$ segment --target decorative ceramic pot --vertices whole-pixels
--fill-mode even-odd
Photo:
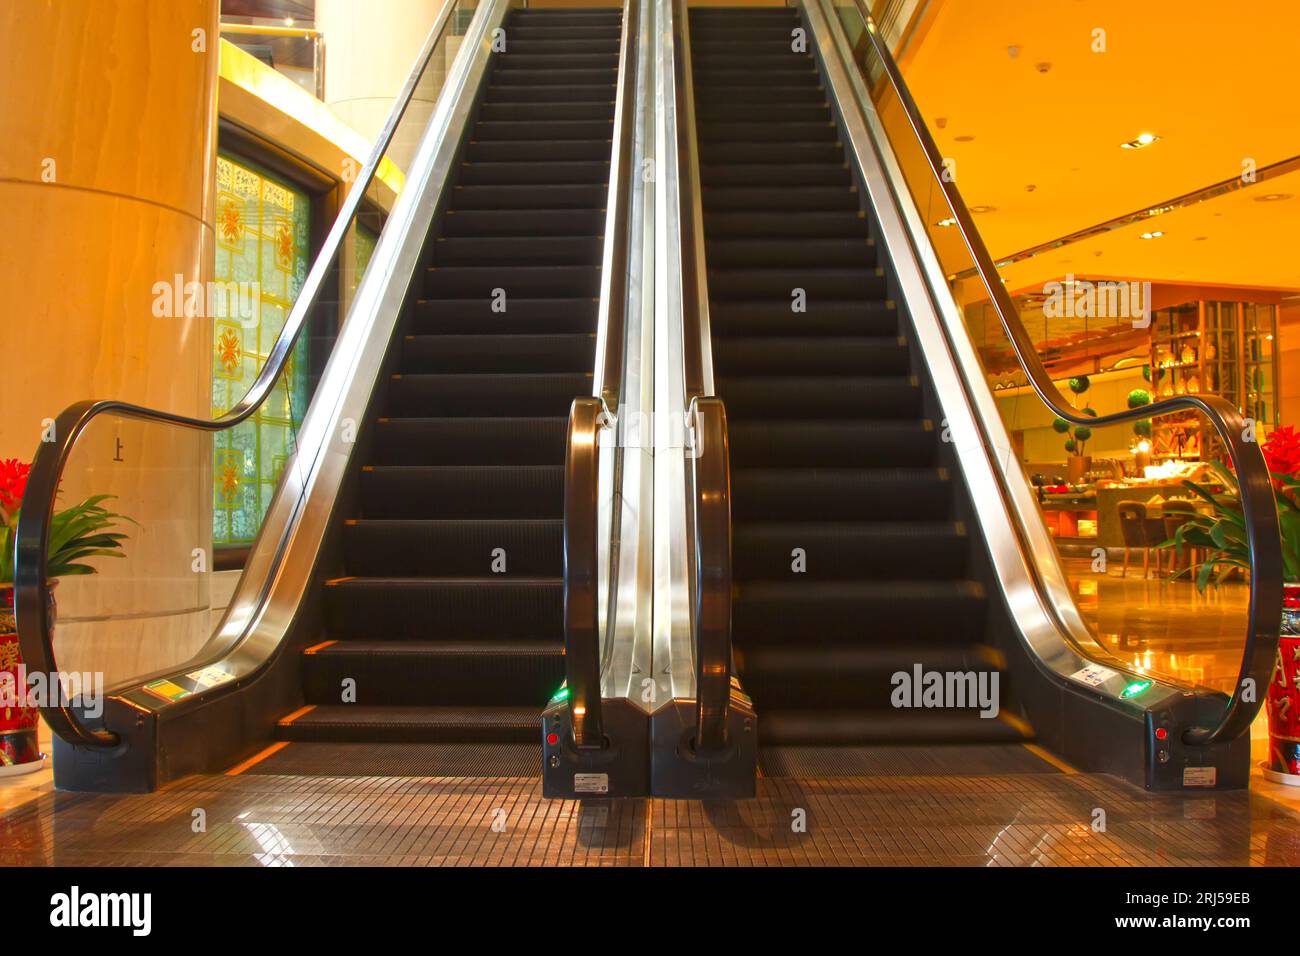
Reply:
[[[13,585],[0,585],[0,776],[27,772],[39,769],[45,756],[40,752],[37,739],[39,708],[26,706],[27,686],[24,671],[20,671],[22,662],[15,622]],[[53,607],[52,591],[49,600]]]
[[[1266,697],[1270,738],[1269,757],[1266,767],[1266,775],[1271,780],[1300,786],[1300,690],[1296,683],[1300,675],[1300,582],[1284,583],[1282,617],[1278,653]]]

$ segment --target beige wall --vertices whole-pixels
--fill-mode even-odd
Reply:
[[[0,84],[6,103],[0,115],[0,294],[5,304],[5,343],[12,360],[0,380],[0,457],[32,457],[43,423],[77,400],[111,397],[206,418],[208,407],[209,317],[155,317],[155,282],[206,280],[211,239],[218,0],[136,0],[130,3],[92,0],[0,4]],[[63,581],[58,588],[61,622],[56,638],[60,667],[105,671],[109,682],[164,664],[193,649],[208,633],[207,576],[191,571],[194,550],[210,548],[210,439],[105,419],[92,430],[66,472],[62,499],[68,503],[90,493],[116,493],[118,508],[138,519],[126,561],[101,561],[101,576]]]

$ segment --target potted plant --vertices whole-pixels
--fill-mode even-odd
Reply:
[[[97,494],[53,515],[46,573],[50,581],[49,601],[53,618],[53,589],[60,577],[93,574],[97,569],[84,561],[90,558],[122,556],[126,535],[116,530],[118,522],[130,520],[103,507],[110,496]],[[14,586],[15,534],[30,467],[14,459],[0,460],[0,672],[8,672],[8,686],[25,699],[27,686],[19,678],[22,663],[14,614]],[[0,701],[0,775],[26,772],[39,768],[42,758],[37,741],[38,710],[22,699]]]
[[[1068,455],[1067,466],[1068,481],[1072,484],[1081,484],[1091,466],[1091,458],[1085,454],[1086,443],[1092,436],[1092,430],[1085,426],[1075,426],[1071,432],[1067,427],[1067,438],[1064,445]],[[1090,380],[1086,375],[1070,378],[1068,384],[1071,391],[1076,397],[1081,396],[1090,389]],[[1082,412],[1093,417],[1098,414],[1092,409],[1085,407]],[[1063,418],[1055,421],[1064,423]]]
[[[1300,692],[1295,685],[1300,676],[1300,437],[1291,426],[1274,430],[1260,448],[1273,479],[1281,536],[1283,564],[1283,605],[1278,656],[1266,697],[1270,736],[1270,752],[1265,771],[1270,780],[1300,786]],[[1238,482],[1231,471],[1218,462],[1210,464],[1227,491],[1216,495],[1204,486],[1187,480],[1182,483],[1211,506],[1209,512],[1189,518],[1162,547],[1175,547],[1180,558],[1184,547],[1204,548],[1206,557],[1195,577],[1197,587],[1203,592],[1212,582],[1216,585],[1238,569],[1250,570],[1249,550]],[[1175,577],[1191,572],[1189,568],[1176,572]]]

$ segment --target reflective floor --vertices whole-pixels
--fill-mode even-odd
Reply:
[[[1230,692],[1238,675],[1247,620],[1248,586],[1241,581],[1230,581],[1201,593],[1187,578],[1171,581],[1164,577],[1143,577],[1140,562],[1122,577],[1118,562],[1111,561],[1107,573],[1093,572],[1090,559],[1064,558],[1063,563],[1081,614],[1106,648],[1138,670]]]
[[[345,761],[352,776],[329,776],[338,758],[289,746],[237,775],[192,776],[156,794],[113,796],[54,793],[48,771],[0,783],[0,865],[551,865],[555,866],[832,865],[1115,866],[1300,865],[1300,793],[1253,778],[1251,793],[1149,795],[1109,776],[1075,773],[1032,748],[864,748],[830,751],[788,749],[766,752],[757,800],[733,802],[642,800],[543,801],[531,755],[502,754],[493,772],[510,776],[392,776],[402,764],[421,766],[425,757],[380,752]],[[1201,596],[1190,583],[1092,571],[1089,560],[1064,560],[1082,613],[1113,653],[1145,670],[1223,689],[1235,678],[1247,600],[1246,586],[1235,582]]]
[[[1024,750],[1016,761],[1003,760],[998,775],[977,775],[932,749],[882,764],[876,752],[863,764],[881,770],[873,776],[853,775],[853,763],[836,762],[850,776],[764,776],[755,800],[706,802],[661,800],[543,801],[537,778],[325,777],[250,773],[191,777],[155,794],[114,796],[46,792],[0,817],[0,864],[86,866],[548,865],[553,866],[837,865],[1108,866],[1300,865],[1300,814],[1255,793],[1151,796],[1107,776],[1061,772]],[[956,769],[943,775],[899,773],[933,762]],[[805,754],[782,765],[791,770],[818,765]]]

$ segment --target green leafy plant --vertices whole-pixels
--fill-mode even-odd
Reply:
[[[1151,395],[1147,389],[1134,389],[1127,395],[1127,403],[1129,408],[1133,409],[1145,406],[1151,404]]]
[[[47,555],[47,577],[52,578],[93,574],[97,568],[84,562],[91,558],[124,556],[123,546],[128,536],[119,530],[121,522],[136,522],[103,506],[112,496],[96,495],[54,514],[51,522],[49,547]],[[0,462],[0,586],[14,581],[14,539],[30,466],[11,459]]]
[[[1212,506],[1211,514],[1192,516],[1176,530],[1174,537],[1160,544],[1162,548],[1173,547],[1180,558],[1185,547],[1205,548],[1206,558],[1196,576],[1197,588],[1203,592],[1212,581],[1217,585],[1236,569],[1250,570],[1250,559],[1245,518],[1241,504],[1239,484],[1235,475],[1221,463],[1213,462],[1209,465],[1227,489],[1225,493],[1215,494],[1196,482],[1184,480],[1183,485]],[[1296,502],[1300,489],[1300,439],[1290,427],[1274,430],[1262,447],[1273,481],[1281,534],[1284,581],[1300,581],[1300,505]],[[1175,578],[1191,572],[1188,568],[1174,573]]]

